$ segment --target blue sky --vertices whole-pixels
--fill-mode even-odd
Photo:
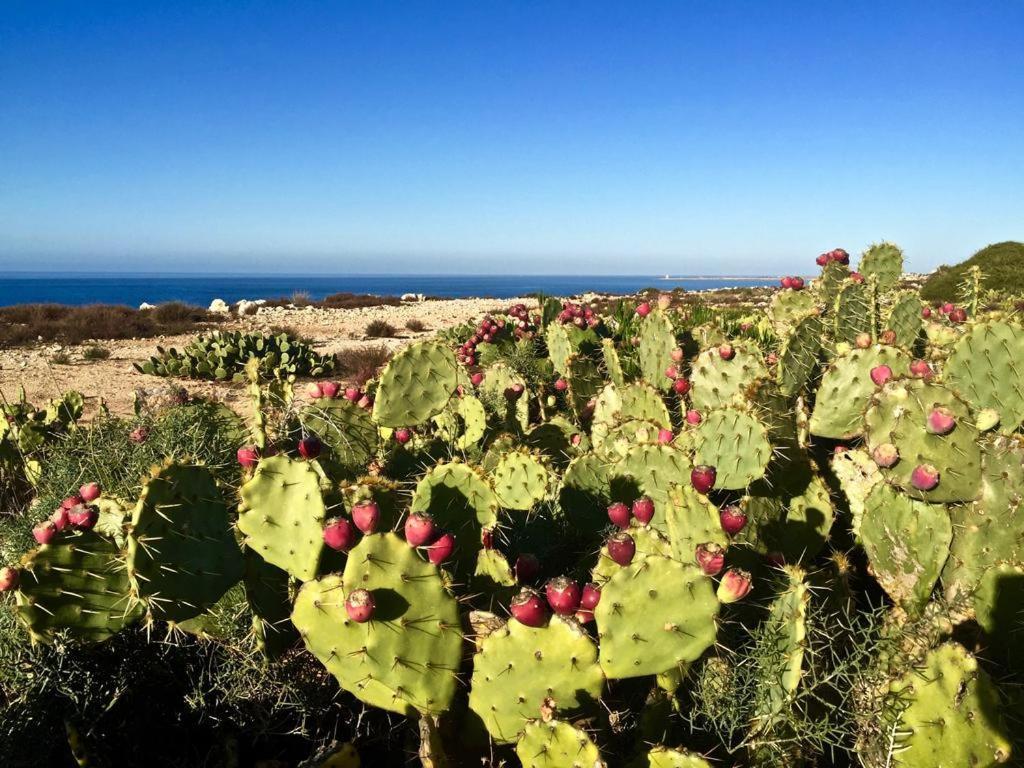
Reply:
[[[959,260],[989,242],[1024,238],[1024,2],[940,3],[351,2],[77,2],[4,0],[0,13],[0,269],[97,269],[325,272],[421,271],[678,274],[806,272],[817,252],[841,245],[854,253],[882,237],[902,244],[914,269]]]

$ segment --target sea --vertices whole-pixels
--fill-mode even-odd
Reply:
[[[591,291],[627,295],[646,288],[701,290],[717,288],[774,285],[777,279],[765,277],[673,277],[642,275],[438,275],[423,274],[389,275],[248,275],[226,274],[179,275],[134,273],[101,275],[68,273],[50,274],[21,272],[0,274],[0,306],[28,303],[54,303],[67,305],[118,304],[137,307],[143,303],[157,304],[174,300],[205,307],[218,298],[230,304],[242,299],[248,300],[286,298],[301,293],[315,300],[340,292],[395,296],[410,293],[449,298],[463,297],[506,298],[541,292],[557,296],[572,296]]]

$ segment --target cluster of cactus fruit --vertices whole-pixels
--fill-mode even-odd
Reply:
[[[283,380],[292,381],[301,376],[320,376],[331,372],[336,364],[332,357],[320,355],[305,342],[284,333],[269,335],[255,332],[219,331],[205,333],[197,337],[182,350],[157,348],[157,354],[144,363],[135,366],[140,373],[160,376],[231,381],[245,381],[247,365],[251,359],[258,361],[258,370],[261,380]]]
[[[272,426],[263,414],[265,398],[254,373],[253,443],[238,450],[245,477],[240,488],[220,488],[205,467],[173,462],[153,470],[138,500],[104,498],[93,484],[84,486],[36,530],[39,547],[0,575],[33,639],[46,641],[62,631],[96,643],[134,622],[162,621],[185,630],[239,580],[247,587],[257,645],[271,659],[300,643],[353,695],[370,706],[420,719],[434,761],[445,746],[468,766],[493,749],[525,766],[831,765],[787,729],[820,660],[809,643],[808,608],[820,601],[854,624],[877,601],[885,606],[877,633],[891,640],[862,673],[851,720],[865,725],[847,742],[831,746],[866,767],[994,766],[1012,760],[1005,697],[980,660],[1015,672],[1012,636],[1019,630],[1024,566],[1024,329],[1014,318],[926,306],[901,284],[902,252],[886,242],[866,250],[855,273],[841,248],[818,257],[821,274],[811,283],[787,276],[763,322],[773,333],[688,325],[665,298],[641,302],[627,321],[572,303],[534,313],[518,304],[504,317],[488,316],[457,345],[431,339],[408,346],[364,390],[319,381],[304,398],[287,395],[286,415]],[[768,627],[776,666],[760,678],[743,739],[726,743],[692,729],[692,742],[671,739],[665,722],[697,691],[724,690],[747,662],[736,626]],[[630,718],[597,703],[622,690],[649,692]],[[831,702],[813,690],[819,715]],[[903,638],[907,625],[927,628]]]

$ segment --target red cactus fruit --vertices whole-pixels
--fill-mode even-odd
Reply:
[[[356,589],[349,594],[345,602],[346,613],[351,620],[360,623],[366,623],[372,619],[375,609],[375,604],[373,596],[367,589]]]

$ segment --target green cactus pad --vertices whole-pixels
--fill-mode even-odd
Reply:
[[[767,687],[765,699],[759,702],[757,717],[760,728],[770,728],[772,724],[792,701],[798,691],[803,674],[807,627],[807,608],[811,598],[810,591],[804,580],[804,574],[799,568],[787,567],[785,571],[788,581],[787,586],[772,603],[768,612],[766,632],[773,645],[772,663],[778,666],[778,674],[767,681]]]
[[[591,436],[595,449],[599,449],[608,432],[613,429],[615,425],[628,420],[640,420],[656,424],[661,428],[671,428],[671,420],[667,407],[657,390],[645,383],[636,383],[618,387],[612,384],[605,386],[597,396],[593,417]]]
[[[633,563],[649,556],[657,556],[671,559],[675,554],[672,542],[663,534],[653,527],[635,525],[625,530],[634,540],[636,550]],[[607,543],[601,547],[596,564],[591,572],[591,581],[600,584],[604,584],[623,568],[608,555]],[[695,549],[684,562],[688,563],[694,562]]]
[[[781,554],[787,563],[806,562],[814,558],[827,542],[835,515],[828,487],[823,479],[812,468],[808,467],[799,473],[802,477],[801,483],[792,482],[782,495],[758,484],[744,500],[742,506],[749,520],[739,538],[760,552]]]
[[[730,489],[742,489],[763,476],[773,455],[767,429],[755,415],[738,408],[725,407],[707,412],[696,430],[694,448],[694,464],[714,466],[717,471],[716,487]]]
[[[825,373],[819,386],[809,426],[811,433],[817,436],[836,439],[852,439],[863,432],[863,417],[876,390],[876,386],[869,375],[875,366],[888,365],[896,376],[906,375],[910,360],[906,354],[896,347],[876,345],[867,349],[854,349],[836,358]]]
[[[22,558],[21,565],[23,571],[19,588],[15,595],[17,615],[27,628],[33,642],[49,642],[57,631],[67,630],[76,637],[89,642],[98,642],[106,639],[143,616],[145,607],[130,596],[130,585],[118,547],[112,539],[87,531],[61,533],[52,544],[36,548]]]
[[[672,324],[667,315],[658,309],[640,321],[639,334],[638,360],[642,377],[650,385],[662,391],[668,390],[672,382],[665,375],[665,370],[673,363],[671,355],[677,345]]]
[[[796,320],[785,337],[779,353],[776,377],[781,393],[789,397],[795,396],[805,387],[815,370],[821,350],[821,341],[823,330],[822,318],[816,313],[810,313]]]
[[[380,376],[380,382],[375,395],[373,418],[381,425],[391,427],[408,427],[420,424],[441,411],[452,396],[458,384],[458,365],[452,350],[438,342],[428,341],[413,344],[407,347],[389,362]]]
[[[1014,323],[996,321],[976,324],[954,345],[943,371],[946,384],[951,387],[976,410],[992,408],[1000,415],[1000,430],[1012,432],[1024,422],[1024,329]]]
[[[436,567],[422,559],[407,543],[394,534],[365,535],[349,554],[343,577],[333,574],[304,584],[296,599],[291,618],[307,646],[343,687],[369,705],[404,714],[425,713],[438,714],[447,710],[455,694],[462,651],[461,623],[456,600],[449,594]],[[348,619],[345,607],[346,596],[355,589],[367,589],[373,596],[376,608],[370,621],[361,624]]]
[[[986,673],[978,667],[976,659],[959,645],[947,643],[929,652],[922,666],[907,673],[892,684],[892,690],[905,707],[899,719],[893,765],[908,768],[988,768],[1010,762],[1011,744],[999,713],[1001,709],[998,691]]]
[[[896,446],[901,460],[894,466],[882,471],[887,480],[911,496],[933,502],[969,501],[978,497],[981,489],[982,463],[977,431],[968,407],[952,392],[940,386],[918,380],[891,381],[881,390],[876,392],[865,416],[867,447],[871,451],[885,442]],[[946,435],[932,434],[926,428],[929,412],[937,406],[946,407],[956,418],[956,427]],[[929,491],[915,490],[910,481],[915,465],[932,464],[939,472],[940,480],[936,487]]]
[[[849,267],[837,261],[830,261],[823,267],[821,275],[813,284],[813,288],[820,298],[820,302],[830,309],[833,308],[838,292],[850,275]]]
[[[599,369],[595,363],[586,356],[576,355],[569,359],[567,380],[569,386],[568,395],[574,412],[578,417],[585,413],[590,400],[597,396],[604,384],[603,378]]]
[[[126,548],[127,572],[134,594],[146,604],[149,618],[171,621],[182,621],[196,616],[217,602],[226,591],[241,579],[244,569],[243,557],[234,536],[227,505],[211,473],[205,466],[170,464],[157,469],[144,486],[132,517]]]
[[[921,314],[922,306],[919,296],[914,292],[908,291],[899,293],[895,296],[883,325],[884,329],[893,331],[896,336],[896,345],[908,350],[913,350],[922,335],[923,320]]]
[[[918,501],[896,491],[886,484],[878,484],[867,497],[860,529],[860,538],[869,559],[869,568],[890,597],[911,614],[919,612],[927,602],[947,558],[952,537],[951,519],[945,505]]]
[[[690,395],[693,408],[705,412],[743,399],[743,394],[758,380],[769,376],[760,352],[755,345],[737,342],[732,345],[735,353],[731,360],[722,360],[717,348],[708,349],[700,353],[693,362],[690,376],[692,387]]]
[[[600,696],[604,678],[597,661],[597,648],[590,638],[575,621],[554,616],[546,627],[533,628],[512,620],[486,637],[475,654],[468,705],[480,718],[493,739],[500,743],[511,743],[517,740],[529,721],[537,718],[546,699],[553,699],[560,712],[567,713],[594,704]]]
[[[602,352],[605,370],[607,376],[611,383],[617,386],[623,386],[625,383],[625,378],[620,358],[612,339],[604,339],[602,342]]]
[[[564,721],[554,720],[548,721],[536,720],[527,723],[516,745],[516,754],[524,768],[604,768],[605,764],[601,758],[599,750],[586,732]]]
[[[615,465],[614,474],[632,477],[644,494],[652,498],[656,504],[667,503],[670,486],[689,483],[692,465],[686,453],[673,446],[661,444],[642,444],[634,447]]]
[[[257,646],[269,660],[274,660],[295,643],[297,634],[290,620],[291,602],[288,573],[283,570],[266,562],[253,549],[246,549],[245,554],[245,570],[243,581],[247,600],[253,615],[252,627]]]
[[[503,454],[491,474],[491,480],[500,505],[505,509],[525,511],[547,498],[552,480],[546,461],[543,456],[520,449]]]
[[[636,419],[632,419],[613,425],[602,438],[601,446],[597,450],[610,461],[617,461],[625,457],[634,446],[644,443],[657,443],[662,426],[654,422]]]
[[[598,530],[607,524],[606,508],[612,496],[612,469],[608,460],[596,453],[586,453],[572,460],[563,474],[559,491],[559,504],[566,517],[576,530]]]
[[[456,561],[462,569],[473,567],[483,528],[492,528],[497,524],[499,501],[487,478],[477,467],[456,461],[436,465],[421,478],[415,489],[410,508],[411,513],[429,513],[439,527],[453,532],[459,545],[456,550]]]
[[[557,466],[563,468],[571,458],[588,450],[589,445],[584,432],[578,425],[563,417],[556,415],[532,428],[525,438],[526,446],[540,452]],[[573,444],[574,437],[577,442]]]
[[[903,267],[903,252],[897,245],[887,242],[870,245],[863,253],[858,266],[858,272],[866,278],[874,277],[879,291],[884,292],[891,290],[896,287],[902,275]]]
[[[700,544],[714,543],[725,547],[728,543],[728,538],[721,526],[718,508],[705,496],[694,490],[690,484],[671,487],[667,503],[656,508],[655,516],[649,524],[667,535],[671,545],[672,556],[681,563],[688,564],[695,562],[696,550]]]
[[[871,323],[872,315],[870,285],[849,281],[842,285],[837,294],[831,317],[833,334],[836,341],[853,345],[858,334],[867,333],[875,339]]]
[[[979,580],[972,602],[976,621],[986,634],[989,646],[1016,671],[1021,671],[1022,665],[1018,651],[1020,635],[1024,626],[1024,617],[1021,613],[1021,607],[1024,603],[1024,567],[1018,564],[1003,563],[988,568]]]
[[[261,459],[253,475],[240,489],[241,502],[237,526],[244,536],[245,545],[254,550],[267,562],[284,570],[299,580],[308,581],[316,576],[323,548],[323,529],[326,512],[320,489],[320,477],[310,462],[292,460],[283,454]]]
[[[768,316],[777,334],[786,335],[800,320],[815,308],[816,299],[813,292],[805,290],[780,290],[773,295],[768,308]]]
[[[379,441],[378,430],[367,410],[343,398],[323,398],[310,402],[303,410],[301,422],[305,430],[320,437],[326,449],[324,459],[339,464],[348,471],[358,473],[376,454]]]
[[[524,394],[512,403],[504,396],[507,389],[516,384],[526,387],[526,381],[514,371],[503,363],[497,363],[486,368],[480,391],[485,403],[493,410],[509,425],[517,425],[518,429],[526,430],[529,422],[529,402],[528,391],[524,389]]]
[[[702,757],[684,749],[676,749],[663,746],[654,746],[648,752],[629,763],[627,768],[712,768],[711,763]]]
[[[625,678],[656,674],[696,660],[715,642],[717,631],[716,619],[719,607],[712,582],[694,565],[685,565],[665,557],[650,555],[623,567],[603,585],[601,599],[595,611],[599,637],[599,658],[602,669],[609,678]]]
[[[558,322],[548,323],[544,334],[549,356],[555,371],[559,374],[567,374],[569,360],[576,351],[566,326]]]
[[[833,455],[831,462],[833,471],[848,502],[851,514],[851,529],[854,535],[858,537],[866,499],[876,484],[883,482],[881,471],[865,449],[852,449]]]
[[[441,413],[433,417],[440,438],[452,444],[458,449],[464,451],[478,444],[484,437],[487,427],[487,415],[484,406],[479,399],[468,394],[452,400]]]

